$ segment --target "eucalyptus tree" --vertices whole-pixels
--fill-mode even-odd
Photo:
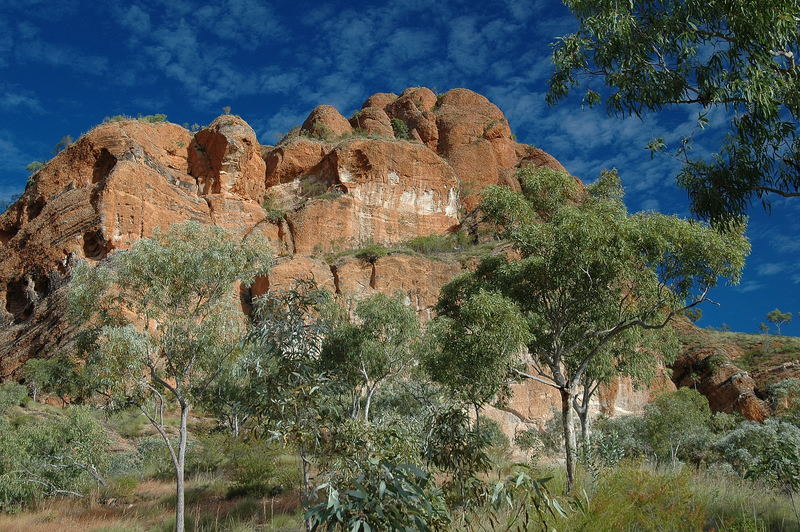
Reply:
[[[766,316],[769,321],[774,324],[776,328],[779,336],[781,334],[781,326],[787,323],[791,322],[793,316],[791,312],[782,312],[781,310],[776,308],[768,313]]]
[[[314,455],[326,433],[330,432],[330,423],[339,417],[327,391],[329,378],[320,361],[323,340],[330,330],[330,320],[327,313],[332,303],[332,294],[318,287],[313,280],[299,280],[288,289],[271,291],[256,300],[248,337],[254,348],[239,361],[240,371],[248,375],[251,393],[251,407],[263,420],[265,430],[295,446],[300,459],[302,478],[301,498],[304,505],[309,504],[311,492],[311,475]],[[307,520],[306,527],[311,528]]]
[[[190,410],[219,375],[226,362],[238,352],[245,325],[234,286],[237,281],[247,285],[258,275],[264,275],[272,263],[272,254],[265,241],[255,237],[240,241],[219,228],[186,221],[138,242],[129,250],[117,253],[94,267],[84,263],[74,271],[68,294],[68,309],[71,320],[85,328],[77,343],[85,362],[82,381],[111,409],[137,407],[160,434],[171,458],[176,480],[176,531],[184,530],[184,472],[189,431],[187,423]],[[170,437],[165,419],[165,409],[176,408],[180,413],[177,443]]]
[[[495,399],[502,400],[510,394],[509,386],[514,380],[508,370],[509,360],[513,359],[530,339],[527,324],[515,303],[497,291],[478,289],[463,301],[460,296],[467,283],[471,283],[470,274],[456,278],[442,289],[442,295],[437,307],[438,315],[429,325],[428,330],[431,339],[428,349],[423,352],[423,367],[433,382],[441,384],[453,398],[474,409],[476,430],[480,430],[480,409]]]
[[[340,318],[324,341],[321,356],[323,366],[349,385],[352,391],[351,417],[355,418],[362,412],[363,419],[368,423],[374,395],[383,385],[399,375],[409,372],[415,366],[415,353],[420,337],[420,329],[418,319],[414,309],[404,304],[399,295],[393,298],[380,293],[358,302],[352,317],[346,312],[339,313]],[[361,407],[361,398],[364,398],[363,413]]]
[[[713,221],[730,222],[745,212],[755,197],[768,207],[771,197],[800,197],[800,139],[797,128],[800,112],[800,76],[796,62],[800,47],[800,0],[670,0],[666,1],[564,0],[578,21],[578,30],[557,40],[553,53],[555,71],[550,80],[548,99],[551,104],[565,97],[573,87],[586,86],[584,102],[593,105],[604,100],[609,113],[620,116],[639,115],[668,108],[700,108],[698,127],[705,127],[711,119],[727,122],[727,135],[709,160],[690,155],[691,138],[683,138],[676,147],[683,164],[677,180],[689,193],[695,213]],[[651,149],[665,149],[664,139],[653,139]]]
[[[737,283],[750,243],[741,235],[742,227],[721,232],[697,222],[654,213],[628,214],[622,201],[623,193],[615,172],[605,172],[587,191],[573,176],[551,170],[526,168],[519,173],[522,193],[498,185],[485,189],[482,208],[487,222],[495,224],[501,236],[511,242],[512,252],[484,258],[474,272],[461,275],[444,288],[437,309],[439,314],[458,324],[464,309],[483,308],[487,292],[493,294],[492,305],[501,305],[495,298],[504,298],[515,310],[509,315],[524,317],[527,330],[504,347],[494,366],[557,389],[560,395],[568,482],[567,489],[573,487],[576,445],[573,403],[589,373],[596,370],[604,357],[610,357],[603,364],[607,371],[620,373],[642,353],[629,349],[612,349],[626,336],[624,343],[640,344],[653,332],[664,328],[674,316],[702,303],[721,276]],[[484,336],[464,322],[461,326],[466,336]],[[642,357],[638,363],[659,364],[657,357]],[[527,357],[513,356],[526,349]],[[496,337],[489,345],[500,343]]]

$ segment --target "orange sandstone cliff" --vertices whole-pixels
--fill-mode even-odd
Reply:
[[[272,287],[287,286],[293,279],[311,276],[340,295],[362,297],[376,291],[403,294],[424,320],[429,319],[441,286],[475,261],[459,255],[430,257],[396,252],[367,262],[341,252],[374,243],[390,246],[416,237],[455,231],[479,202],[480,193],[487,185],[500,184],[519,189],[515,171],[526,164],[564,170],[558,161],[541,150],[515,142],[504,114],[485,97],[463,88],[437,95],[427,88],[409,88],[400,95],[381,93],[370,96],[349,120],[329,105],[314,108],[300,129],[273,147],[260,145],[252,128],[238,116],[222,115],[195,134],[175,124],[126,121],[100,124],[62,152],[33,176],[21,198],[0,217],[0,317],[4,324],[0,337],[0,379],[11,377],[28,358],[48,356],[67,345],[72,331],[64,319],[63,291],[71,269],[80,260],[96,262],[171,224],[189,219],[222,227],[238,238],[257,231],[270,240],[279,258],[271,273],[242,294],[242,304]],[[519,424],[542,423],[559,400],[551,391],[534,383],[517,384],[508,407],[491,413],[511,433]],[[639,410],[651,392],[634,390],[629,382],[617,382],[602,392],[599,405],[608,413]],[[754,418],[763,417],[757,399],[730,402],[722,400]],[[669,379],[662,379],[661,388],[673,386]]]

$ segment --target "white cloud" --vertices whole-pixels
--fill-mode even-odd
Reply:
[[[756,274],[759,276],[764,276],[775,275],[779,273],[783,272],[788,269],[788,265],[784,263],[764,263],[756,266]]]

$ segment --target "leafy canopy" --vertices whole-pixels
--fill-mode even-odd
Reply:
[[[671,316],[689,305],[702,301],[721,276],[737,283],[749,246],[740,229],[720,233],[700,223],[654,213],[628,214],[622,202],[622,190],[615,172],[606,172],[585,192],[572,176],[542,168],[521,171],[522,194],[503,187],[487,187],[482,205],[487,219],[497,225],[502,236],[511,242],[517,256],[499,255],[484,259],[475,271],[458,277],[444,288],[437,308],[442,315],[464,323],[459,314],[474,308],[486,311],[499,303],[486,294],[498,294],[514,305],[508,316],[523,316],[528,332],[517,334],[513,339],[523,341],[539,370],[559,387],[576,384],[594,359],[615,342],[628,346],[640,342],[645,331],[661,328]],[[618,350],[631,355],[634,349]]]
[[[551,104],[565,97],[574,86],[588,86],[583,102],[593,105],[604,100],[609,113],[622,116],[643,114],[676,105],[701,107],[698,126],[705,128],[712,110],[719,108],[728,124],[728,136],[710,160],[690,155],[690,138],[683,139],[677,151],[685,163],[678,176],[679,183],[688,190],[695,213],[704,218],[727,223],[744,213],[754,198],[760,198],[766,207],[771,195],[800,196],[800,140],[796,126],[800,110],[800,77],[795,63],[800,47],[800,2],[796,0],[699,0],[671,1],[564,0],[579,22],[579,30],[557,40],[552,57],[556,68],[549,85],[548,100]],[[649,148],[658,150],[666,148],[663,139],[655,139]],[[586,76],[600,78],[605,88],[592,81],[583,82]]]

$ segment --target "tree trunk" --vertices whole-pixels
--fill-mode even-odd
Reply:
[[[567,480],[565,488],[565,494],[571,492],[574,486],[576,461],[576,436],[574,428],[574,412],[572,404],[573,393],[568,389],[561,388],[560,391],[562,403],[562,421],[564,433],[564,442]]]
[[[300,443],[299,448],[299,452],[301,460],[302,472],[302,488],[301,499],[302,507],[305,509],[308,503],[309,496],[310,474],[310,463],[306,456],[305,447],[304,443]],[[305,528],[307,532],[311,532],[312,528],[311,520],[305,519],[304,522]]]
[[[589,408],[588,404],[582,408],[578,410],[578,416],[580,421],[581,427],[581,443],[583,447],[583,452],[586,453],[588,452],[590,441],[590,429]]]
[[[365,406],[364,411],[364,418],[365,422],[369,423],[369,417],[372,399],[374,394],[376,390],[376,386],[372,386],[374,387],[368,389]]]
[[[187,422],[189,411],[189,404],[181,404],[181,417],[179,435],[179,446],[176,467],[176,519],[175,528],[176,532],[184,532],[185,526],[185,484],[184,480],[185,466],[185,458],[188,436]]]

